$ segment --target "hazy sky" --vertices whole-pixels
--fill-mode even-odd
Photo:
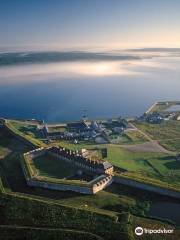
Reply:
[[[53,49],[74,48],[89,49],[93,48],[146,47],[180,47],[180,0],[86,0],[10,0],[0,0],[0,49],[26,48],[29,49]]]

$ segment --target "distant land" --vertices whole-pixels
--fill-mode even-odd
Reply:
[[[44,63],[57,62],[80,61],[111,61],[136,60],[145,59],[153,57],[153,55],[151,56],[147,55],[141,56],[143,55],[136,55],[133,53],[138,52],[157,52],[176,53],[180,53],[180,48],[141,48],[139,49],[134,49],[120,50],[101,52],[76,51],[43,51],[13,52],[1,52],[0,55],[0,66],[12,65],[23,64]]]
[[[0,56],[0,66],[13,65],[22,64],[43,63],[57,62],[76,61],[111,61],[130,60],[134,60],[142,58],[138,56],[124,54],[116,55],[105,53],[96,53],[79,51],[63,52],[58,52],[54,51],[52,52],[23,52],[5,53],[1,53]]]

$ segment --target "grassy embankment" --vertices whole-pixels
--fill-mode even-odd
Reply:
[[[43,143],[42,139],[40,139],[37,131],[36,130],[36,125],[32,125],[26,122],[17,121],[13,120],[8,120],[5,124],[10,131],[12,131],[12,133],[16,134],[20,137],[24,138],[26,140],[36,147],[47,146]]]

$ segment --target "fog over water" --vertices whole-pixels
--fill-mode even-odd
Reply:
[[[143,51],[143,57],[141,53],[136,53],[138,58],[134,57],[122,58],[117,59],[116,57],[106,58],[99,57],[87,59],[80,58],[71,60],[71,59],[46,62],[41,63],[41,61],[31,63],[29,62],[20,62],[17,64],[5,64],[0,62],[0,116],[12,118],[39,118],[51,122],[70,120],[75,120],[81,118],[83,109],[87,109],[89,118],[96,118],[116,116],[133,116],[141,114],[155,101],[164,100],[180,100],[180,56],[178,51],[172,54],[166,52],[156,53],[148,53],[145,56]],[[22,57],[26,56],[26,53],[21,53]]]

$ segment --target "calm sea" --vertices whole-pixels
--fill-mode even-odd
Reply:
[[[89,118],[96,118],[118,116],[136,116],[142,114],[153,102],[161,100],[180,100],[180,57],[159,57],[151,59],[138,61],[110,62],[82,62],[74,63],[74,62],[38,65],[32,65],[5,67],[0,67],[0,116],[12,118],[34,118],[43,119],[48,122],[53,122],[80,119],[85,108]]]

